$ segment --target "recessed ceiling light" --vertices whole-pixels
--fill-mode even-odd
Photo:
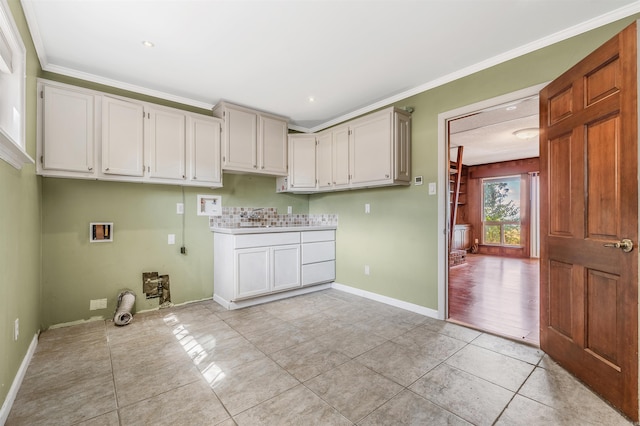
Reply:
[[[539,129],[537,128],[524,128],[526,129],[521,129],[514,132],[513,131],[513,135],[521,139],[530,139],[536,137],[539,133]]]
[[[313,96],[309,96],[308,98],[308,102],[312,103],[315,102],[315,98]]]
[[[155,46],[153,42],[146,40],[144,41],[142,41],[143,46],[150,48]]]
[[[517,106],[513,105],[511,106],[509,106],[505,108],[507,112],[508,111],[512,111],[517,109]]]

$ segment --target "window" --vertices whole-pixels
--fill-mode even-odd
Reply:
[[[483,207],[483,244],[509,246],[521,246],[520,190],[520,176],[510,176],[497,178],[483,179],[482,187]]]
[[[0,100],[0,158],[19,169],[25,164],[34,162],[25,151],[25,119],[26,49],[23,43],[6,0],[0,0],[0,91],[1,95]]]

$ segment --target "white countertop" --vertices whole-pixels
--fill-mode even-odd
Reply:
[[[327,225],[323,226],[300,226],[282,227],[274,226],[266,227],[262,226],[256,227],[236,227],[232,228],[212,227],[210,228],[212,232],[217,233],[230,234],[234,235],[245,234],[270,233],[287,232],[315,231],[328,230],[333,230],[337,229],[337,226],[331,225]]]

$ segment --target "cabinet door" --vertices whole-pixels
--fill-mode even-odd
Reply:
[[[278,175],[287,175],[287,146],[288,126],[286,121],[268,116],[259,115],[259,135],[258,139],[259,167],[261,173],[266,173]]]
[[[87,94],[55,87],[44,86],[44,93],[42,167],[47,170],[56,170],[94,174],[94,96]]]
[[[241,298],[263,294],[270,291],[270,247],[239,249],[235,250],[235,271],[237,288],[236,289],[236,298]]]
[[[150,178],[155,178],[185,180],[185,144],[186,140],[185,129],[185,115],[180,113],[151,108],[148,111],[148,126],[149,158],[147,162],[147,171]]]
[[[349,170],[350,165],[349,158],[349,129],[346,125],[345,127],[334,129],[333,134],[332,171],[333,181],[333,186],[336,188],[348,187],[350,181]]]
[[[190,161],[190,172],[189,177],[191,181],[206,183],[217,186],[222,184],[222,179],[220,158],[221,140],[221,123],[217,120],[201,118],[189,117],[188,121],[189,125],[188,138],[191,150]]]
[[[392,113],[385,111],[379,114],[374,114],[351,125],[351,181],[352,185],[363,186],[380,182],[391,179],[392,153]]]
[[[291,161],[290,186],[293,190],[311,189],[315,189],[316,185],[316,140],[315,135],[298,134],[289,136]]]
[[[331,189],[333,180],[332,171],[333,161],[332,157],[333,149],[333,132],[327,132],[319,135],[318,134],[316,150],[316,165],[317,183],[319,189]]]
[[[272,247],[272,261],[273,281],[272,290],[275,291],[293,288],[301,286],[300,275],[300,244],[295,245],[279,246]]]
[[[395,132],[394,147],[395,152],[394,159],[394,178],[396,181],[409,182],[411,181],[411,117],[406,115],[395,112],[394,115],[394,128]]]
[[[144,112],[141,104],[119,100],[105,96],[103,100],[102,111],[102,172],[106,174],[136,176],[143,176],[144,171],[143,156],[144,130],[143,131]]]
[[[248,171],[255,172],[257,169],[257,114],[240,109],[227,106],[224,114],[225,126],[225,136],[223,158],[223,169],[239,171]]]

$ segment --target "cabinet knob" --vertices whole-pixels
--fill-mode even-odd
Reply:
[[[257,169],[257,165],[254,165],[253,168],[256,169]]]
[[[184,180],[186,176],[184,175],[182,175],[182,177]]]
[[[389,178],[389,175],[387,174],[385,174],[385,178]]]
[[[195,176],[193,176],[193,179],[195,180],[198,178]]]
[[[88,171],[92,171],[93,169],[93,167],[88,167]]]
[[[109,171],[111,169],[107,167],[106,169],[105,167],[105,171]]]
[[[328,182],[327,185],[331,185],[331,182]],[[334,182],[334,184],[335,184],[335,183]]]

